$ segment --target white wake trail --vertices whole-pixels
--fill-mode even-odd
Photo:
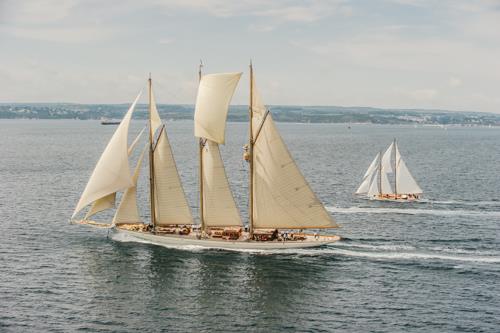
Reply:
[[[343,214],[392,214],[415,215],[424,215],[447,216],[467,216],[500,217],[500,211],[486,211],[464,210],[451,210],[429,209],[401,208],[388,208],[366,207],[334,207],[330,206],[326,209],[332,213]]]

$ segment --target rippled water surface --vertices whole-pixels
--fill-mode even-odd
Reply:
[[[0,328],[2,332],[32,331],[141,332],[231,331],[350,332],[499,332],[500,321],[500,130],[482,128],[425,128],[354,125],[350,131],[344,125],[312,124],[278,124],[279,128],[310,184],[342,227],[335,231],[345,238],[336,244],[318,249],[277,251],[269,253],[230,252],[193,249],[171,249],[107,238],[106,231],[71,225],[68,220],[99,156],[116,127],[102,126],[97,121],[24,121],[0,120]],[[425,199],[417,203],[370,202],[352,196],[370,162],[378,151],[387,147],[395,136],[408,165],[425,192]],[[191,121],[167,123],[170,138],[189,200],[196,215],[197,156]],[[246,220],[247,167],[241,159],[242,147],[246,138],[246,124],[228,124],[227,144],[222,151],[235,196]],[[146,189],[141,185],[139,196],[144,220],[148,219]],[[144,126],[138,121],[131,126],[131,137]],[[106,213],[99,218],[110,219]]]

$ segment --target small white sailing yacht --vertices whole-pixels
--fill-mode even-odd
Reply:
[[[394,140],[384,154],[378,153],[370,165],[364,176],[361,184],[354,194],[367,196],[369,199],[380,200],[403,201],[413,201],[419,199],[423,193],[422,190],[413,177],[406,165],[399,151],[396,139]],[[395,185],[391,185],[389,175],[391,174]]]
[[[114,233],[130,236],[132,240],[145,240],[162,246],[196,246],[234,250],[246,249],[254,250],[315,247],[338,241],[340,236],[305,233],[302,229],[321,229],[338,227],[335,222],[310,188],[291,156],[276,128],[269,111],[265,108],[256,90],[252,65],[250,69],[249,143],[245,148],[245,158],[249,163],[249,215],[248,228],[244,228],[230,188],[218,146],[225,142],[225,128],[229,105],[242,73],[229,73],[202,75],[200,66],[200,80],[194,118],[195,136],[199,138],[199,149],[200,209],[199,224],[195,224],[181,182],[165,128],[157,110],[152,87],[152,80],[148,80],[149,94],[149,141],[145,150],[149,150],[149,180],[151,221],[148,225],[141,221],[136,198],[137,182],[145,151],[141,155],[133,174],[130,173],[129,156],[140,136],[128,147],[127,143],[128,129],[132,114],[140,95],[136,99],[121,122],[97,164],[73,214],[72,219],[87,206],[92,205],[83,220],[72,220],[77,223],[111,228]],[[117,191],[125,191],[111,224],[98,223],[89,219],[95,214],[103,210],[114,207]]]

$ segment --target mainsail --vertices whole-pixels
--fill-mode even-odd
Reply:
[[[225,127],[229,104],[242,73],[230,73],[212,74],[201,76],[200,70],[200,80],[194,116],[195,122],[194,134],[200,138],[200,190],[201,194],[200,201],[200,219],[203,227],[226,226],[238,226],[242,225],[239,212],[236,206],[225,171],[218,144],[223,144],[225,140]]]
[[[203,148],[203,186],[204,190],[203,192],[204,198],[203,202],[204,206],[204,222],[206,227],[225,226],[241,226],[242,222],[231,191],[222,160],[218,144],[209,140],[207,140]]]
[[[193,224],[193,220],[189,206],[182,186],[167,134],[164,125],[160,131],[158,139],[153,153],[154,157],[154,192],[156,225]]]
[[[146,149],[144,149],[141,154],[139,158],[132,178],[133,186],[126,189],[122,197],[121,201],[115,214],[112,223],[114,225],[122,223],[137,223],[141,221],[137,204],[137,183],[141,168],[144,155]]]
[[[73,213],[72,218],[87,205],[99,199],[127,188],[133,186],[128,159],[128,130],[133,111],[141,94],[139,94],[124,117],[108,144],[100,158]]]
[[[325,209],[308,184],[295,163],[279,133],[270,115],[262,102],[255,85],[255,80],[251,76],[251,83],[253,134],[253,206],[253,228],[294,228],[298,229],[311,228],[328,228],[337,227],[336,223]]]
[[[396,160],[396,176],[397,192],[407,194],[422,194],[423,192],[411,174],[400,154],[400,153],[398,148],[396,144],[396,154],[395,152]]]

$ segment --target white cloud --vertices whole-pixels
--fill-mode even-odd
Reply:
[[[164,45],[172,44],[175,40],[174,38],[166,38],[159,40],[159,42],[157,43]]]
[[[438,91],[434,89],[418,89],[411,92],[410,91],[410,96],[414,99],[418,101],[428,101],[432,100],[436,98],[438,94]]]
[[[458,78],[454,77],[452,77],[449,79],[449,83],[450,87],[457,87],[461,85],[462,84],[462,80]]]

